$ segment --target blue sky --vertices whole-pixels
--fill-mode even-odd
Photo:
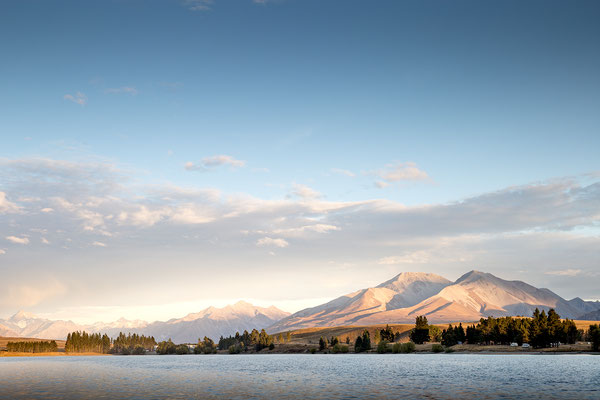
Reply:
[[[219,264],[242,270],[250,252],[263,251],[250,263],[265,274],[277,272],[291,299],[274,292],[261,298],[248,290],[243,296],[266,302],[295,301],[293,308],[386,279],[400,270],[429,270],[453,278],[475,267],[506,277],[549,286],[561,295],[600,298],[597,290],[585,284],[600,266],[598,247],[598,183],[600,136],[600,7],[597,2],[359,1],[201,1],[5,1],[0,4],[0,122],[2,173],[0,178],[2,237],[31,238],[26,245],[8,240],[0,244],[0,267],[17,280],[34,271],[65,274],[80,265],[116,262],[133,276],[146,244],[156,240],[177,249],[178,273],[204,277]],[[514,225],[490,219],[487,226],[468,226],[440,235],[434,228],[449,221],[433,210],[474,203],[489,210],[470,210],[461,222],[505,208],[535,212],[537,195],[549,203],[543,219],[525,215]],[[391,232],[375,245],[358,226],[372,227],[378,221],[371,211],[391,208],[415,214],[409,221],[428,215],[431,231],[410,243]],[[41,292],[39,288],[24,286],[0,302],[0,315],[19,307],[50,314],[71,303],[77,286],[86,285],[87,272],[81,281],[58,282],[56,293],[40,294],[38,302],[25,299],[24,293]],[[339,285],[287,286],[299,269],[309,274],[333,263],[340,266]],[[233,232],[244,232],[251,244],[235,258],[207,243]],[[310,230],[330,239],[304,237],[304,249],[285,233],[284,221],[327,226]],[[273,212],[266,227],[260,218],[229,223],[228,217],[248,205]],[[176,238],[202,233],[207,264],[194,263],[199,247],[174,242]],[[148,267],[155,273],[175,256],[167,249],[152,257]],[[125,301],[148,295],[142,289],[127,296],[106,284],[103,291]],[[439,243],[453,243],[445,250],[475,257],[433,257]],[[240,292],[208,293],[205,301],[230,301]],[[101,294],[86,296],[86,306],[103,307]],[[342,240],[364,246],[358,255],[344,248]],[[46,207],[64,218],[39,219]],[[556,242],[573,247],[549,257]],[[173,303],[200,301],[194,296],[173,299]],[[357,278],[364,269],[372,271],[367,282]],[[130,216],[145,207],[145,220]],[[529,235],[517,245],[510,241],[517,235]],[[51,245],[34,248],[42,236]],[[182,307],[165,311],[174,315],[186,311]],[[92,225],[86,224],[94,213],[100,216]],[[107,222],[126,214],[114,227]],[[289,207],[308,207],[290,214]],[[502,202],[509,192],[511,207]],[[341,207],[355,207],[339,215]],[[266,237],[271,245],[257,244]],[[171,300],[178,294],[165,290]]]

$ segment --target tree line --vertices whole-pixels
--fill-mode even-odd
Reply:
[[[7,342],[7,352],[18,352],[35,353],[56,352],[58,351],[57,342],[53,340],[51,341],[37,341],[27,342],[23,341],[19,342]]]
[[[274,337],[270,335],[263,329],[259,332],[257,329],[253,329],[250,333],[246,330],[241,334],[238,332],[234,335],[225,338],[221,335],[217,346],[219,350],[229,350],[230,353],[236,353],[245,352],[253,348],[257,351],[260,351],[265,348],[274,349],[275,345],[275,341]],[[284,343],[283,335],[280,333],[278,340],[280,343]],[[291,333],[287,332],[287,337],[288,343],[291,339]]]
[[[67,339],[65,345],[65,350],[67,353],[76,352],[95,352],[105,354],[144,354],[146,350],[152,350],[156,342],[153,336],[148,337],[141,335],[128,333],[127,337],[124,333],[120,332],[118,337],[113,340],[106,334],[94,333],[88,333],[84,331],[75,331],[67,335]]]
[[[120,332],[118,337],[113,340],[111,352],[124,355],[131,354],[143,354],[147,351],[151,351],[157,343],[153,336],[147,336],[129,333],[126,337],[124,333]]]
[[[493,317],[483,318],[475,325],[468,326],[465,330],[461,324],[454,326],[450,325],[441,332],[441,345],[449,347],[459,343],[508,345],[516,343],[520,346],[525,342],[536,348],[542,348],[555,346],[559,344],[571,344],[587,338],[594,345],[594,336],[599,337],[596,341],[600,340],[600,329],[595,325],[590,326],[588,333],[578,329],[574,321],[569,319],[561,320],[560,316],[554,309],[550,309],[547,313],[536,308],[533,314],[532,318],[502,317],[497,318]],[[436,340],[431,337],[430,330],[426,317],[421,316],[416,318],[416,325],[410,334],[411,340],[418,344]]]
[[[527,343],[536,348],[550,347],[559,343],[573,344],[578,340],[582,339],[583,331],[578,330],[573,320],[567,319],[561,320],[559,315],[554,309],[550,309],[547,314],[544,310],[540,311],[536,307],[532,318],[522,318],[506,317],[481,319],[478,324],[468,327],[465,333],[466,341],[472,344],[499,344],[508,345],[512,343],[522,344]]]

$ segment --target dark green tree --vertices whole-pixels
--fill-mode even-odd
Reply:
[[[590,340],[592,344],[592,351],[596,352],[600,351],[600,325],[596,324],[594,325],[590,325],[588,332],[588,335]]]
[[[417,344],[422,344],[430,340],[429,329],[429,325],[426,316],[417,316],[416,319],[415,328],[410,332],[410,337],[413,342]]]

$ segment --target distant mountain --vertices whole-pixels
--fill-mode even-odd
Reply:
[[[319,306],[305,309],[291,315],[274,307],[262,308],[242,301],[222,308],[209,307],[199,312],[189,314],[184,317],[149,323],[145,321],[120,319],[109,323],[100,322],[88,325],[80,325],[70,321],[56,321],[44,319],[22,311],[5,320],[0,319],[0,336],[28,337],[65,340],[67,333],[78,330],[106,333],[114,338],[119,332],[152,335],[159,341],[170,338],[177,343],[192,343],[205,336],[216,340],[221,336],[226,336],[252,329],[266,329],[270,334],[294,329],[348,325],[367,325],[393,323],[413,323],[416,316],[425,315],[431,323],[443,323],[461,321],[474,321],[490,316],[530,316],[535,308],[547,310],[553,308],[564,318],[591,320],[600,320],[600,302],[585,301],[577,297],[568,301],[547,289],[541,289],[520,281],[507,281],[488,273],[477,271],[470,271],[454,282],[436,274],[411,272],[402,272],[393,278],[374,287],[359,290],[334,299]]]
[[[346,325],[355,324],[366,317],[405,307],[409,307],[422,301],[438,293],[453,282],[438,275],[429,273],[404,272],[376,287],[364,289],[342,296],[322,305],[300,311],[278,322],[268,329],[272,331],[278,331],[308,327]]]
[[[19,311],[7,320],[0,320],[0,327],[4,327],[13,332],[13,335],[1,335],[6,336],[12,336],[36,338],[59,339],[65,339],[67,333],[77,330],[81,330],[81,325],[76,324],[71,321],[61,321],[63,320],[54,321],[36,317],[35,315],[23,311]]]
[[[578,297],[568,301],[570,302],[569,303],[584,313],[592,313],[598,310],[600,310],[600,301],[585,301]],[[580,319],[582,318],[578,318],[576,319]]]
[[[177,343],[188,342],[192,343],[205,336],[217,340],[221,335],[225,336],[233,334],[237,331],[265,328],[290,314],[273,307],[265,308],[254,306],[246,302],[241,302],[221,308],[210,307],[197,313],[189,314],[185,317],[164,322],[159,321],[151,323],[139,320],[130,321],[122,318],[116,321],[108,323],[100,322],[88,325],[75,324],[73,321],[51,320],[39,318],[32,314],[21,311],[6,320],[0,320],[0,336],[26,337],[52,339],[65,339],[68,333],[78,330],[106,333],[114,338],[119,332],[144,334],[153,336],[158,340],[164,340],[170,338]]]
[[[322,305],[300,311],[280,321],[269,328],[270,332],[311,327],[320,327],[342,325],[366,325],[392,323],[413,323],[417,315],[425,315],[431,323],[440,323],[462,321],[474,321],[490,316],[530,316],[536,308],[547,310],[553,308],[564,318],[577,318],[586,311],[600,309],[600,303],[584,301],[578,298],[568,301],[547,289],[539,289],[520,281],[507,281],[488,273],[471,271],[453,283],[438,275],[417,273],[403,273],[388,281],[374,288],[363,289],[338,298]]]
[[[206,335],[216,341],[221,336],[226,336],[247,330],[266,328],[289,314],[272,306],[268,308],[258,307],[246,302],[241,302],[221,308],[210,307],[198,313],[189,314],[183,318],[170,320],[165,322],[155,322],[141,329],[145,334],[153,335],[156,340],[164,340],[170,338],[176,343],[185,342],[195,342]]]
[[[581,320],[594,321],[600,321],[600,309],[598,309],[598,310],[586,313],[587,314],[580,315],[577,319]]]

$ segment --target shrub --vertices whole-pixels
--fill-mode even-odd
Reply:
[[[241,351],[241,347],[238,345],[232,345],[228,347],[229,354],[239,354]]]
[[[432,352],[437,353],[443,352],[444,350],[443,346],[440,344],[433,344],[431,348]]]
[[[311,348],[310,351],[311,354],[315,354],[317,350],[316,348]]]
[[[448,346],[445,350],[445,353],[453,353],[456,351],[453,348],[449,347]]]
[[[157,354],[161,355],[168,354],[175,354],[176,349],[176,345],[170,339],[167,341],[163,341],[158,344],[157,350]]]
[[[146,352],[145,348],[142,346],[137,345],[131,352],[131,354],[136,355],[144,355]]]
[[[343,353],[347,353],[349,352],[349,348],[347,345],[343,345],[339,343],[336,343],[332,348],[331,352],[334,354]]]
[[[377,353],[382,354],[390,352],[394,351],[393,350],[389,343],[385,340],[383,340],[379,342],[377,346]]]
[[[412,342],[406,342],[408,343],[403,343],[400,348],[400,352],[403,353],[411,353],[415,352],[416,347],[414,343]]]
[[[181,355],[187,354],[189,353],[189,349],[187,345],[183,344],[176,346],[175,352],[176,354]]]

